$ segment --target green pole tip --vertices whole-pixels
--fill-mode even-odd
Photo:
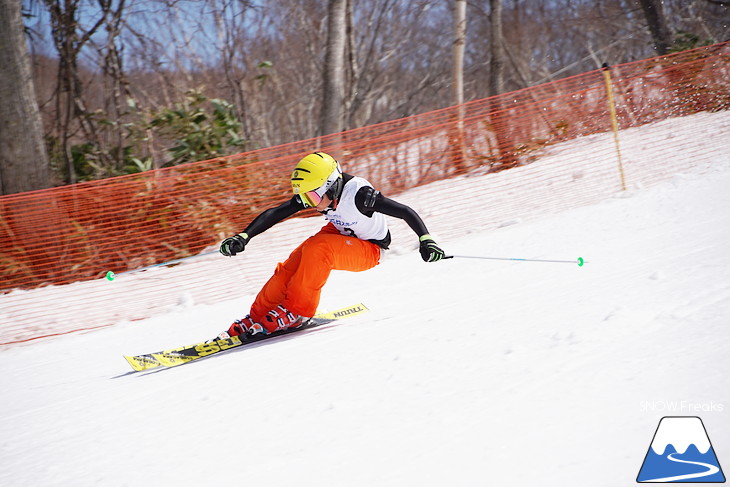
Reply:
[[[115,275],[112,271],[108,271],[105,276],[108,281],[113,281],[115,277]]]
[[[585,263],[584,259],[581,257],[580,256],[577,260],[577,263],[579,267],[582,267]]]

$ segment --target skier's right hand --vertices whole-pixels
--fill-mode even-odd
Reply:
[[[241,233],[232,237],[226,238],[222,243],[220,247],[220,253],[226,256],[234,256],[238,253],[243,252],[247,243],[249,239],[248,235],[245,233]]]
[[[445,257],[444,251],[440,248],[429,234],[426,234],[419,237],[420,245],[419,251],[423,260],[426,262],[434,262],[439,261]]]

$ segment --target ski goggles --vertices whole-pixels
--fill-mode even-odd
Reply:
[[[326,185],[316,190],[310,191],[300,194],[301,199],[305,206],[315,208],[313,207],[317,207],[322,200],[326,191]]]
[[[309,191],[300,194],[301,201],[305,206],[314,208],[318,206],[325,196],[342,177],[339,168],[336,168],[329,176],[322,186],[316,189]],[[334,195],[329,194],[330,199],[334,199]]]

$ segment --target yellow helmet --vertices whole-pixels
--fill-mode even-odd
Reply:
[[[343,184],[342,172],[339,163],[331,156],[322,152],[314,152],[301,159],[293,170],[291,178],[292,192],[297,195],[305,206],[316,207],[325,194],[336,204],[340,196]]]

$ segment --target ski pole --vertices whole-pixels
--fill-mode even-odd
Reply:
[[[152,268],[165,266],[174,264],[191,259],[197,258],[214,254],[218,253],[218,249],[213,251],[209,251],[201,254],[176,259],[161,263],[149,265],[144,267],[139,268],[118,273],[115,273],[110,270],[106,273],[105,278],[109,281],[113,281],[117,277],[122,275],[135,273],[147,270]]]
[[[457,258],[476,259],[509,261],[532,262],[555,263],[566,263],[577,264],[580,268],[587,262],[581,257],[579,257],[575,260],[559,260],[539,259],[517,258],[492,257],[482,256],[453,255],[452,255],[444,256],[444,259]]]

